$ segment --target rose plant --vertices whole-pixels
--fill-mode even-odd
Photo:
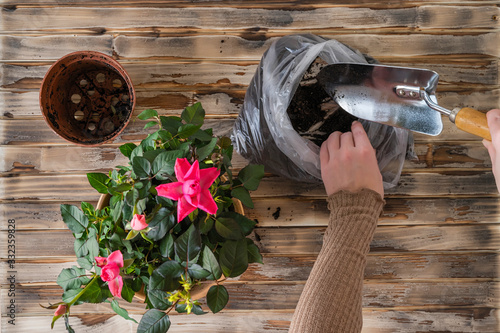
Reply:
[[[62,218],[75,237],[74,247],[78,266],[63,269],[56,281],[63,288],[62,301],[47,307],[55,310],[52,323],[64,316],[67,332],[74,332],[69,323],[71,307],[79,304],[108,302],[116,313],[127,319],[135,321],[117,300],[121,298],[129,303],[136,294],[144,294],[147,311],[138,325],[137,332],[167,332],[170,326],[169,313],[174,309],[180,313],[205,314],[200,301],[192,298],[191,293],[203,281],[214,281],[206,295],[206,304],[213,313],[221,311],[228,302],[228,292],[221,282],[226,278],[236,277],[244,273],[250,263],[262,263],[262,257],[258,248],[249,236],[257,223],[235,211],[235,198],[248,207],[253,207],[249,191],[256,190],[264,173],[263,165],[248,165],[240,171],[236,177],[232,175],[231,162],[233,147],[228,137],[214,137],[211,129],[202,129],[206,112],[199,103],[185,109],[179,117],[160,116],[154,109],[145,110],[137,118],[149,121],[144,128],[159,127],[138,144],[126,143],[118,149],[130,160],[127,166],[119,166],[107,173],[87,173],[90,185],[100,193],[109,197],[109,206],[98,209],[83,201],[80,208],[72,205],[61,204]]]

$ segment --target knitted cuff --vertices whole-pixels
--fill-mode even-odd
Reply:
[[[324,243],[333,242],[338,246],[342,244],[351,248],[357,249],[363,253],[369,252],[369,245],[373,237],[378,220],[385,202],[377,192],[367,189],[363,189],[355,193],[342,190],[333,194],[328,197],[328,207],[331,211],[329,225],[325,234]]]

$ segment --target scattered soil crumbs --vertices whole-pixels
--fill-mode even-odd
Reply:
[[[276,221],[280,216],[280,213],[281,209],[279,206],[274,213],[272,215]]]
[[[316,77],[320,70],[328,64],[318,57],[310,66],[304,74],[287,110],[288,115],[295,130],[303,137],[310,140],[319,146],[327,139],[329,135],[335,131],[345,132],[350,131],[351,125],[353,121],[358,119],[345,111],[336,104],[317,81]]]

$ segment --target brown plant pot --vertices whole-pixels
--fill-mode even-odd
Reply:
[[[95,146],[111,140],[121,133],[128,123],[135,107],[135,92],[131,81],[128,75],[119,63],[107,55],[92,51],[81,51],[67,54],[52,65],[44,77],[40,91],[40,107],[45,120],[55,133],[69,142],[86,146]]]
[[[210,288],[217,283],[225,282],[226,278],[223,274],[217,281],[209,280],[203,281],[198,285],[194,286],[191,290],[191,297],[193,300],[197,300],[206,296],[207,293]],[[108,194],[102,194],[99,199],[96,208],[100,210],[109,205],[109,201],[111,196]],[[241,201],[235,198],[232,198],[234,207],[236,212],[244,216],[244,209]],[[144,292],[144,287],[142,287],[140,291],[133,295],[142,302],[145,302],[146,296]]]

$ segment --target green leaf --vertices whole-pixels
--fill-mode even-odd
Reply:
[[[84,214],[88,216],[96,215],[95,214],[95,210],[92,204],[85,202],[81,202],[81,209]]]
[[[227,239],[238,240],[244,238],[244,235],[239,225],[233,218],[227,217],[220,217],[216,219],[215,228],[219,235]]]
[[[231,192],[231,196],[232,196],[238,199],[246,206],[250,208],[254,208],[254,207],[249,191],[244,187],[235,187]]]
[[[175,310],[179,313],[187,313],[187,304],[183,304],[177,303],[175,306]]]
[[[90,186],[91,186],[97,190],[97,192],[104,194],[108,193],[108,185],[106,185],[106,181],[108,181],[110,177],[102,173],[96,172],[94,173],[88,173],[87,176],[88,181],[89,179]]]
[[[256,224],[255,220],[251,220],[244,216],[238,213],[234,212],[225,212],[221,214],[218,216],[223,217],[229,217],[234,219],[239,225],[244,235],[247,236],[252,232]]]
[[[183,110],[183,111],[181,115],[182,120],[184,120],[187,124],[202,125],[204,121],[205,115],[205,111],[202,106],[200,102],[199,102],[187,107]]]
[[[202,307],[199,305],[194,304],[192,309],[192,313],[196,314],[197,315],[202,315],[208,313],[204,311],[203,311]]]
[[[142,120],[146,120],[150,118],[157,117],[158,115],[157,111],[153,109],[146,109],[137,116],[138,119]]]
[[[180,286],[178,281],[180,276],[184,270],[182,266],[176,261],[171,260],[164,263],[154,270],[149,281],[148,290],[152,291],[156,289],[166,291],[171,291],[176,289]]]
[[[136,230],[133,230],[133,229],[129,231],[125,239],[126,240],[130,240],[135,238],[136,236],[140,234],[140,231]]]
[[[196,279],[202,279],[207,277],[212,273],[199,265],[197,264],[191,264],[188,268],[188,273],[191,278]]]
[[[251,190],[255,190],[257,189],[261,179],[264,177],[264,165],[259,165],[249,164],[239,172],[238,177],[241,182],[246,189]]]
[[[183,261],[190,261],[194,258],[200,253],[201,247],[201,236],[199,230],[198,230],[193,223],[182,235],[178,237],[174,243],[175,252],[178,257]]]
[[[137,156],[133,158],[132,163],[133,170],[136,176],[140,178],[145,178],[149,177],[151,170],[151,165],[149,161],[145,158],[141,156]]]
[[[99,255],[99,246],[96,237],[96,233],[95,229],[91,228],[89,230],[88,239],[81,238],[79,239],[75,239],[74,246],[74,250],[77,257],[84,257],[88,255],[91,259]]]
[[[203,250],[202,264],[203,268],[204,268],[210,272],[211,272],[211,275],[207,276],[207,279],[212,280],[218,280],[222,275],[222,271],[218,262],[215,256],[211,250],[206,245]]]
[[[203,130],[201,129],[192,135],[191,136],[192,139],[197,139],[204,142],[205,141],[210,141],[213,137],[213,136],[210,130]]]
[[[144,152],[143,147],[140,145],[134,149],[130,155],[129,159],[132,160],[137,156],[143,156]]]
[[[137,328],[137,333],[163,333],[167,332],[170,326],[170,322],[169,317],[165,312],[155,309],[149,309],[143,316]]]
[[[201,161],[208,157],[210,155],[211,155],[217,143],[217,138],[212,138],[210,142],[206,145],[197,149],[196,152],[197,156],[198,154],[198,159]]]
[[[183,125],[181,125],[178,130],[178,135],[181,139],[185,139],[189,137],[194,134],[200,129],[201,125],[187,124]]]
[[[92,258],[93,258],[99,255],[99,245],[97,239],[97,234],[96,230],[92,228],[92,229],[89,230],[88,240],[87,240],[86,244],[88,251],[88,255]]]
[[[165,310],[169,308],[172,304],[172,303],[168,301],[169,294],[166,292],[162,290],[158,289],[154,289],[152,290],[148,290],[148,297],[149,301],[154,307],[155,308],[161,310]]]
[[[169,233],[161,240],[160,245],[160,252],[163,257],[168,258],[172,258],[174,255],[174,240],[173,235]]]
[[[77,208],[76,206],[64,204],[61,204],[60,209],[63,220],[71,231],[75,234],[81,233],[85,232],[87,227],[88,227],[89,221],[86,215],[84,215],[82,211]]]
[[[147,129],[156,125],[158,125],[158,122],[156,121],[149,121],[144,127],[144,129]]]
[[[128,312],[127,310],[120,307],[116,299],[113,299],[111,302],[111,307],[115,312],[116,313],[122,317],[128,320],[130,320],[136,323],[137,323],[137,321],[129,316]]]
[[[258,247],[254,244],[253,240],[246,238],[247,243],[248,257],[248,262],[251,263],[258,263],[263,264],[263,258]]]
[[[83,268],[90,271],[93,267],[93,266],[92,262],[87,258],[89,257],[79,257],[81,258],[77,258],[77,262],[79,266]]]
[[[62,270],[57,279],[57,284],[61,286],[65,292],[71,289],[77,289],[81,287],[84,281],[88,283],[88,278],[84,276],[86,270],[75,267],[71,268],[67,268]]]
[[[224,286],[220,285],[216,285],[211,287],[207,293],[207,297],[206,298],[208,306],[213,313],[216,313],[222,310],[227,305],[229,298],[228,292]]]
[[[94,303],[101,303],[103,302],[108,298],[112,296],[107,285],[104,284],[104,282],[101,286],[100,283],[94,283],[88,287],[84,293],[80,296],[79,301],[96,304]]]
[[[164,150],[166,149],[157,149],[153,150],[145,151],[143,154],[144,159],[145,158],[152,164],[155,158],[160,154],[166,151]]]
[[[156,214],[147,226],[152,229],[147,233],[147,237],[154,241],[161,240],[171,228],[175,226],[176,223],[174,215],[169,209],[162,207]]]
[[[206,235],[212,228],[214,223],[214,219],[212,218],[208,218],[210,219],[207,219],[203,222],[200,223],[200,233]]]
[[[147,137],[141,141],[140,145],[143,149],[144,154],[148,151],[156,150],[155,149],[155,142],[158,136],[157,132],[154,133],[150,134]]]
[[[223,273],[226,277],[236,277],[240,275],[245,272],[248,267],[248,261],[247,244],[245,238],[237,241],[231,240],[224,242],[220,251],[219,258],[219,262],[221,266]]]
[[[64,291],[62,297],[62,301],[65,303],[71,303],[73,300],[82,290],[83,289],[80,288],[76,289],[71,289]]]
[[[182,125],[181,118],[179,117],[174,116],[166,117],[164,116],[160,116],[160,117],[162,128],[166,130],[172,134],[172,135],[176,135],[179,127]]]
[[[137,147],[134,143],[127,143],[119,147],[120,152],[125,156],[128,158],[130,158],[131,155],[133,150]]]
[[[152,171],[154,175],[164,175],[162,174],[173,175],[174,173],[174,169],[177,158],[182,158],[183,154],[181,151],[174,150],[176,151],[167,151],[163,152],[156,157],[153,162],[152,167]]]
[[[77,258],[87,256],[88,252],[88,248],[86,246],[86,239],[79,238],[81,239],[75,239],[74,244],[74,251]]]
[[[133,189],[127,192],[125,196],[126,202],[127,203],[129,207],[134,207],[136,203],[139,198],[139,193],[137,189],[133,188]],[[131,219],[132,218],[128,219],[125,213],[124,215],[124,219],[131,220]]]

